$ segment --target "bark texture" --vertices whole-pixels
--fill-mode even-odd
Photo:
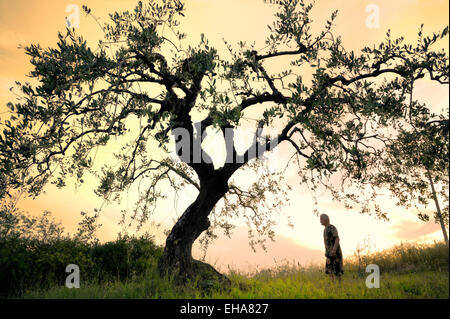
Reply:
[[[208,217],[210,213],[218,201],[225,195],[228,190],[228,186],[227,182],[216,178],[212,178],[201,184],[200,191],[196,199],[184,212],[172,229],[167,239],[163,255],[160,260],[158,267],[161,274],[168,274],[175,277],[179,281],[183,282],[188,279],[199,278],[209,280],[217,279],[223,283],[229,283],[229,280],[210,265],[192,258],[192,246],[201,233],[209,228],[210,224]]]

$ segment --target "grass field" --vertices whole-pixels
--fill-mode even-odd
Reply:
[[[323,272],[322,265],[312,265],[306,268],[299,265],[289,264],[282,265],[275,268],[263,270],[249,276],[232,270],[227,274],[231,281],[231,287],[226,289],[211,283],[207,283],[208,289],[198,289],[198,283],[192,282],[182,287],[174,285],[170,278],[163,278],[158,275],[155,267],[149,267],[146,275],[133,278],[123,282],[118,281],[99,284],[91,284],[81,281],[80,289],[71,289],[61,286],[51,288],[45,291],[28,291],[24,294],[24,298],[165,298],[220,298],[251,299],[256,298],[319,299],[349,299],[387,298],[399,299],[422,298],[449,298],[449,249],[444,243],[436,243],[432,245],[403,244],[384,251],[347,259],[344,264],[345,272],[340,282],[326,276]],[[366,283],[366,278],[369,274],[364,271],[367,264],[377,264],[380,269],[380,288],[367,288]]]

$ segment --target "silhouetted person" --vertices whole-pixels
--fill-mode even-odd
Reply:
[[[325,227],[323,235],[324,237],[325,250],[326,262],[325,273],[340,278],[343,273],[343,259],[338,232],[335,226],[331,225],[328,215],[324,214],[320,214],[320,223]]]

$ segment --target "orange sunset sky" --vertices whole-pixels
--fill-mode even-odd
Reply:
[[[17,47],[39,42],[42,47],[54,46],[57,40],[57,31],[65,31],[66,8],[73,3],[81,8],[85,3],[99,19],[100,23],[107,21],[107,13],[119,10],[132,10],[138,1],[132,0],[110,1],[104,0],[0,0],[0,116],[2,120],[8,118],[6,103],[16,99],[10,89],[16,81],[30,81],[25,75],[32,69],[23,50]],[[257,265],[261,267],[272,266],[285,260],[303,263],[323,262],[323,227],[314,213],[313,196],[306,186],[299,184],[299,178],[292,169],[285,177],[293,189],[289,194],[291,202],[276,218],[276,242],[267,244],[267,253],[259,249],[254,253],[247,243],[247,230],[243,220],[235,220],[236,229],[231,239],[221,235],[208,250],[206,260],[224,270],[227,264],[245,270],[253,269]],[[339,13],[335,23],[335,34],[341,35],[346,49],[358,51],[362,47],[378,43],[384,37],[387,30],[391,28],[393,36],[404,36],[407,42],[415,43],[419,27],[423,22],[425,34],[439,31],[449,24],[449,1],[442,0],[317,0],[312,16],[318,27],[322,27],[333,10],[338,9]],[[262,0],[186,0],[185,18],[181,20],[183,30],[188,36],[185,46],[198,43],[202,32],[217,49],[224,53],[223,38],[233,45],[242,40],[250,42],[256,41],[256,48],[262,48],[268,31],[266,25],[270,24],[276,9],[274,5],[264,4]],[[429,241],[442,239],[441,227],[432,221],[427,223],[418,220],[415,211],[395,206],[393,200],[386,196],[379,199],[380,206],[389,212],[389,223],[344,208],[341,204],[332,201],[328,193],[318,193],[318,210],[329,215],[332,223],[339,231],[344,256],[351,256],[357,246],[369,237],[374,249],[383,249],[403,241]],[[92,191],[99,182],[92,177],[87,177],[84,184],[76,189],[73,182],[61,190],[48,184],[44,194],[34,200],[25,198],[18,205],[35,216],[48,209],[70,232],[74,232],[80,219],[80,211],[92,212],[103,203]],[[157,229],[149,224],[144,228],[154,234],[158,243],[163,243],[165,239],[162,229],[169,229],[196,195],[196,188],[189,188],[181,194],[177,206],[173,202],[173,194],[164,202],[160,204],[152,219],[163,226]],[[132,209],[137,196],[131,192],[124,199],[120,205],[114,204],[103,206],[100,218],[101,228],[98,234],[101,240],[113,240],[121,229],[118,225],[122,209]],[[448,86],[439,86],[425,80],[417,85],[414,98],[427,103],[436,113],[449,105]],[[82,34],[89,44],[95,45],[103,34],[95,20],[81,12],[77,33]],[[368,28],[365,21],[371,13],[366,11],[368,4],[379,9],[379,28]],[[100,164],[108,160],[119,144],[113,144],[100,151],[96,158]],[[293,150],[283,146],[278,154],[278,161],[286,162]],[[448,41],[441,41],[435,48],[448,50]],[[289,215],[294,228],[287,227]],[[198,257],[201,253],[196,249],[194,255]]]

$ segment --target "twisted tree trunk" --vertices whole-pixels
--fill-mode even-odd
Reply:
[[[209,228],[210,224],[208,217],[213,208],[220,199],[225,195],[228,190],[228,183],[212,178],[201,184],[200,191],[196,199],[184,212],[172,229],[167,239],[164,251],[158,265],[159,272],[162,274],[168,274],[173,276],[177,279],[181,279],[182,283],[186,279],[191,279],[199,276],[208,279],[215,278],[223,281],[229,281],[226,277],[218,272],[210,265],[193,259],[192,254],[192,246],[201,233]]]

